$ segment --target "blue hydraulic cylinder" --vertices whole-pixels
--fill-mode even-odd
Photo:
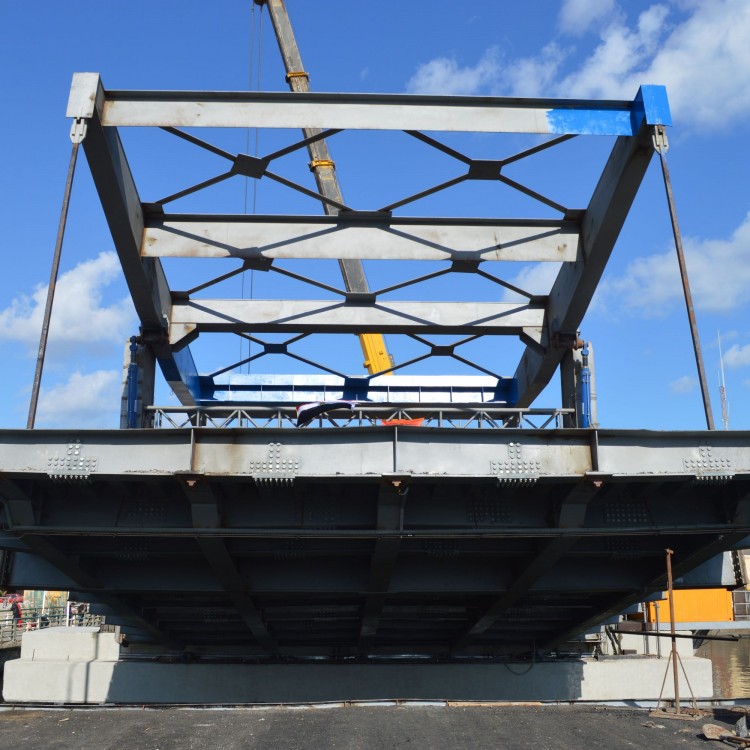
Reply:
[[[585,341],[582,351],[582,365],[579,373],[581,393],[581,401],[579,426],[583,428],[590,428],[592,423],[591,414],[591,373],[588,360],[589,354],[588,343]]]
[[[128,366],[127,383],[127,401],[126,424],[126,429],[133,429],[137,427],[137,411],[136,406],[137,402],[138,382],[138,375],[137,352],[138,346],[136,336],[130,337],[130,361]]]

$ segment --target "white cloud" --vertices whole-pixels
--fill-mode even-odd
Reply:
[[[750,111],[750,46],[747,41],[750,30],[750,4],[745,0],[716,0],[695,4],[690,15],[681,23],[669,26],[669,10],[665,5],[655,4],[640,15],[634,29],[617,20],[603,31],[600,44],[582,67],[561,81],[562,92],[567,96],[590,97],[632,97],[641,83],[659,83],[667,86],[671,105],[678,118],[695,125],[725,125],[735,117]]]
[[[745,0],[713,0],[697,4],[692,16],[669,35],[650,65],[641,75],[641,79],[665,84],[668,89],[672,106],[682,117],[700,125],[727,125],[735,118],[750,111],[750,4]]]
[[[531,97],[545,95],[553,84],[567,53],[553,42],[543,47],[538,56],[509,60],[504,59],[497,47],[489,48],[474,66],[461,66],[455,58],[447,57],[436,58],[420,66],[407,84],[408,93],[456,95],[475,95],[485,93],[496,95],[508,94]]]
[[[75,371],[66,382],[41,391],[36,423],[36,427],[97,428],[115,428],[119,426],[119,418],[121,398],[121,371],[98,370],[84,375]]]
[[[750,344],[746,345],[739,345],[735,344],[723,354],[724,364],[729,368],[737,368],[745,366],[750,366]]]
[[[65,351],[68,355],[73,346],[87,350],[97,349],[103,344],[123,341],[136,325],[129,296],[110,304],[103,303],[103,290],[121,275],[120,265],[115,252],[102,252],[94,259],[85,261],[60,276],[57,284],[51,319],[49,341],[50,353]],[[39,285],[30,296],[23,294],[16,297],[6,309],[0,311],[0,339],[22,343],[32,352],[38,346],[48,285]]]
[[[683,394],[688,393],[695,389],[697,380],[693,376],[685,375],[669,383],[669,388],[672,393],[677,394]]]
[[[563,72],[563,64],[571,58],[571,51],[558,39],[553,39],[534,57],[507,60],[498,47],[489,48],[475,65],[462,66],[453,57],[438,57],[421,65],[406,85],[410,93],[477,94],[587,98],[632,98],[641,84],[666,84],[675,120],[684,126],[703,127],[726,127],[750,111],[750,2],[743,0],[688,1],[653,4],[630,22],[623,9],[625,4],[617,5],[611,0],[565,0],[560,13],[560,29],[567,35],[575,34],[596,24],[600,25],[599,41],[577,68]]]
[[[507,63],[498,86],[493,89],[492,94],[499,94],[505,92],[521,97],[536,97],[549,96],[549,92],[555,88],[555,80],[563,63],[570,52],[561,48],[554,42],[543,47],[538,56],[523,58]]]
[[[410,93],[456,95],[466,95],[477,94],[485,87],[491,84],[497,78],[500,67],[498,50],[494,47],[487,50],[475,66],[460,66],[454,58],[448,57],[438,57],[420,66],[417,71],[407,83],[406,89]]]
[[[697,308],[705,311],[719,313],[729,312],[744,304],[750,303],[750,264],[747,259],[750,246],[750,212],[728,240],[684,238],[684,246],[693,299]],[[671,250],[664,253],[638,258],[629,264],[623,277],[607,280],[600,286],[598,303],[611,307],[616,305],[644,317],[652,317],[664,314],[677,302],[682,299],[682,290],[675,251]]]
[[[559,15],[559,25],[563,32],[574,35],[581,35],[590,29],[593,24],[604,19],[611,14],[615,7],[615,0],[564,0]]]
[[[589,56],[583,65],[560,82],[560,92],[566,96],[596,98],[632,98],[641,83],[666,83],[662,80],[653,80],[638,70],[638,66],[648,63],[658,52],[668,8],[663,5],[654,5],[641,14],[632,29],[618,20],[606,26],[600,35],[601,42]]]
[[[554,262],[542,262],[523,268],[517,275],[507,281],[515,286],[531,294],[538,295],[544,295],[548,294],[559,272],[561,264]],[[519,302],[526,301],[525,298],[507,289],[504,295],[503,302]]]

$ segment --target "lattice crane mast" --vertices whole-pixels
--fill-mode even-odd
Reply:
[[[254,0],[255,5],[267,7],[286,71],[286,80],[292,92],[306,93],[310,91],[309,77],[303,66],[299,50],[283,0]],[[307,147],[310,159],[310,167],[321,195],[340,204],[344,202],[335,172],[335,167],[324,138],[309,143]],[[359,340],[365,360],[364,365],[371,375],[388,370],[393,366],[393,360],[387,350],[383,335],[377,333],[359,334]],[[338,260],[347,292],[368,294],[369,290],[361,260]],[[317,136],[322,132],[317,128],[302,128],[305,139]],[[336,215],[340,211],[334,206],[322,201],[324,211],[329,215]]]

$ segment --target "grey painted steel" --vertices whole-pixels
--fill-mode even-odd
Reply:
[[[195,403],[186,383],[175,375],[174,368],[164,367],[173,358],[165,337],[171,304],[169,287],[160,260],[140,257],[140,247],[144,225],[142,206],[131,170],[117,131],[102,126],[99,107],[93,105],[101,102],[103,91],[97,76],[97,92],[91,92],[91,108],[79,107],[85,113],[87,128],[83,142],[84,150],[116,248],[132,300],[141,323],[142,332],[164,369],[165,377],[181,402],[189,405]],[[77,90],[77,81],[74,75],[73,93]]]
[[[448,220],[441,222],[436,220],[387,217],[380,221],[367,222],[367,218],[349,217],[345,214],[337,217],[294,217],[290,220],[265,216],[195,218],[179,216],[147,217],[141,253],[143,257],[166,257],[308,259],[417,260],[534,261],[571,262],[578,257],[578,225],[573,222],[537,221]]]
[[[663,587],[663,548],[676,549],[676,576],[706,562],[750,533],[750,434],[721,432],[535,431],[446,430],[398,426],[340,430],[0,431],[0,492],[6,529],[0,537],[0,548],[16,550],[8,585],[79,589],[137,640],[166,640],[210,653],[235,653],[262,657],[420,654],[445,657],[527,652],[543,644],[551,648]],[[713,574],[721,580],[722,560]]]
[[[653,154],[651,130],[644,126],[635,138],[618,138],[584,215],[581,231],[583,258],[579,263],[563,265],[549,294],[548,318],[550,335],[558,334],[575,335],[583,319]],[[534,348],[526,348],[515,374],[519,384],[519,406],[528,406],[547,385],[565,353],[565,348],[550,346],[543,353]]]
[[[0,548],[16,550],[8,584],[86,590],[94,612],[105,613],[135,641],[161,640],[210,653],[247,654],[266,659],[311,656],[422,654],[441,657],[521,653],[545,644],[551,648],[663,586],[663,548],[675,548],[677,576],[709,559],[750,533],[750,434],[557,430],[544,433],[522,430],[492,432],[399,427],[376,427],[346,430],[0,431],[0,491],[6,529],[0,537]]]
[[[568,534],[545,543],[525,568],[521,571],[505,592],[492,603],[466,630],[453,645],[454,650],[464,647],[477,637],[489,630],[511,607],[528,594],[532,586],[552,568],[561,563],[564,557],[576,544],[580,539],[573,534]],[[608,477],[594,472],[588,472],[580,483],[574,485],[567,493],[561,503],[557,524],[560,528],[573,529],[582,527],[585,522],[587,507]]]
[[[143,328],[144,342],[155,351],[166,377],[183,404],[191,404],[196,390],[179,364],[179,352],[201,331],[229,332],[245,335],[272,331],[378,333],[382,332],[519,336],[526,347],[516,371],[520,407],[528,406],[548,383],[575,337],[653,152],[650,125],[619,138],[586,210],[572,210],[501,173],[504,166],[568,140],[578,123],[589,122],[580,132],[610,133],[603,122],[639,122],[633,102],[599,102],[307,93],[305,76],[290,77],[295,93],[106,92],[97,74],[75,74],[68,114],[90,120],[86,151]],[[231,170],[206,181],[204,186],[236,174],[271,179],[324,201],[327,213],[336,213],[341,201],[321,130],[329,120],[334,127],[401,129],[469,167],[462,177],[392,204],[398,207],[463,179],[499,181],[564,215],[562,219],[439,219],[393,217],[386,211],[347,211],[329,217],[246,217],[163,214],[152,204],[142,207],[117,135],[116,125],[159,125],[234,162]],[[452,272],[468,273],[530,298],[532,319],[519,319],[524,307],[505,319],[500,307],[475,307],[475,301],[435,304],[411,302],[374,305],[362,276],[356,284],[346,268],[373,259],[443,259],[453,261],[451,267],[384,287],[392,292]],[[276,259],[335,258],[345,265],[346,288],[356,292],[343,307],[334,302],[327,311],[301,300],[283,301],[283,319],[272,311],[279,301],[253,300],[250,306],[229,300],[201,301],[190,298],[198,291],[249,268],[272,271],[336,292],[331,286],[273,264]],[[439,122],[439,130],[547,132],[558,115],[573,131],[496,162],[476,160],[419,131]],[[302,127],[306,138],[263,159],[231,154],[174,129],[178,125],[210,126],[219,123],[240,127]],[[558,260],[563,264],[548,298],[533,296],[480,269],[479,263],[488,260]],[[159,261],[159,256],[236,257],[244,264],[186,292],[170,292]],[[320,194],[266,171],[269,159],[309,147]],[[299,73],[302,67],[292,41],[281,39],[289,73]],[[341,371],[284,349],[283,355],[330,373]],[[431,356],[447,356],[430,345],[427,352],[398,365],[404,368]],[[292,36],[284,13],[275,19],[280,37]],[[467,366],[489,374],[495,369],[450,353]],[[200,185],[174,194],[171,198],[200,189]],[[240,368],[246,359],[216,372]],[[268,9],[284,11],[280,1]],[[632,132],[629,125],[611,132]]]
[[[495,478],[511,466],[529,464],[529,477],[581,477],[592,471],[633,480],[651,477],[719,481],[750,474],[750,432],[668,432],[596,430],[514,431],[487,433],[476,430],[465,431],[458,437],[455,431],[401,427],[381,427],[334,431],[295,430],[243,431],[192,430],[68,431],[38,430],[28,434],[22,431],[0,430],[0,470],[4,475],[77,477],[90,476],[168,476],[184,472],[205,472],[213,475],[252,476],[257,462],[266,462],[270,443],[278,444],[284,459],[296,457],[304,467],[298,475],[314,477],[362,477],[405,472],[417,476]],[[522,459],[508,459],[510,444],[522,450]]]
[[[115,594],[101,591],[106,587],[97,577],[86,570],[72,557],[63,553],[53,541],[39,536],[30,536],[25,542],[29,549],[38,557],[62,573],[74,589],[97,592],[100,599],[116,612],[141,629],[156,641],[173,647],[177,644],[149,622],[145,620],[128,604]],[[15,484],[3,482],[1,490],[6,517],[11,526],[15,525],[34,524],[36,515],[33,500]]]
[[[297,75],[305,72],[300,54],[284,4],[281,0],[267,0],[266,4],[271,19],[286,71],[288,84],[293,93],[304,94],[309,92],[309,79],[307,75]],[[310,140],[307,147],[311,162],[311,167],[319,193],[328,199],[340,204],[344,203],[334,166],[325,139],[318,139],[321,132],[319,128],[302,127],[304,138]],[[347,291],[368,292],[368,286],[363,267],[358,259],[342,259],[338,261]],[[331,203],[323,202],[325,214],[336,215],[339,211]]]
[[[547,114],[553,109],[576,109],[580,111],[630,110],[632,101],[583,101],[571,100],[371,94],[245,92],[107,91],[102,106],[104,124],[108,126],[139,127],[227,127],[377,129],[438,131],[551,133]],[[69,99],[68,116],[89,116],[97,96],[98,74],[78,73]]]
[[[209,565],[241,616],[254,638],[263,649],[274,652],[278,647],[267,629],[227,548],[225,541],[219,538],[200,538],[198,544]],[[210,486],[200,477],[183,475],[181,479],[184,492],[190,503],[193,526],[197,528],[221,528],[221,512],[218,499]]]
[[[230,331],[239,326],[251,326],[254,332],[328,332],[332,333],[399,332],[459,334],[475,330],[487,333],[526,333],[534,339],[540,338],[545,316],[544,307],[517,303],[458,303],[385,301],[374,304],[348,304],[339,300],[287,300],[282,304],[272,300],[244,300],[194,299],[187,303],[175,302],[172,306],[169,329],[171,345],[178,344],[182,339],[201,331]]]

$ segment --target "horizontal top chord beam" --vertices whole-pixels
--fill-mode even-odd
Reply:
[[[104,91],[97,73],[79,73],[75,77],[68,108],[69,117],[90,117],[96,107],[100,107],[104,126],[315,128],[484,132],[516,132],[549,134],[635,135],[644,120],[648,124],[672,124],[664,86],[643,86],[634,101],[514,98],[335,93],[144,91]]]

